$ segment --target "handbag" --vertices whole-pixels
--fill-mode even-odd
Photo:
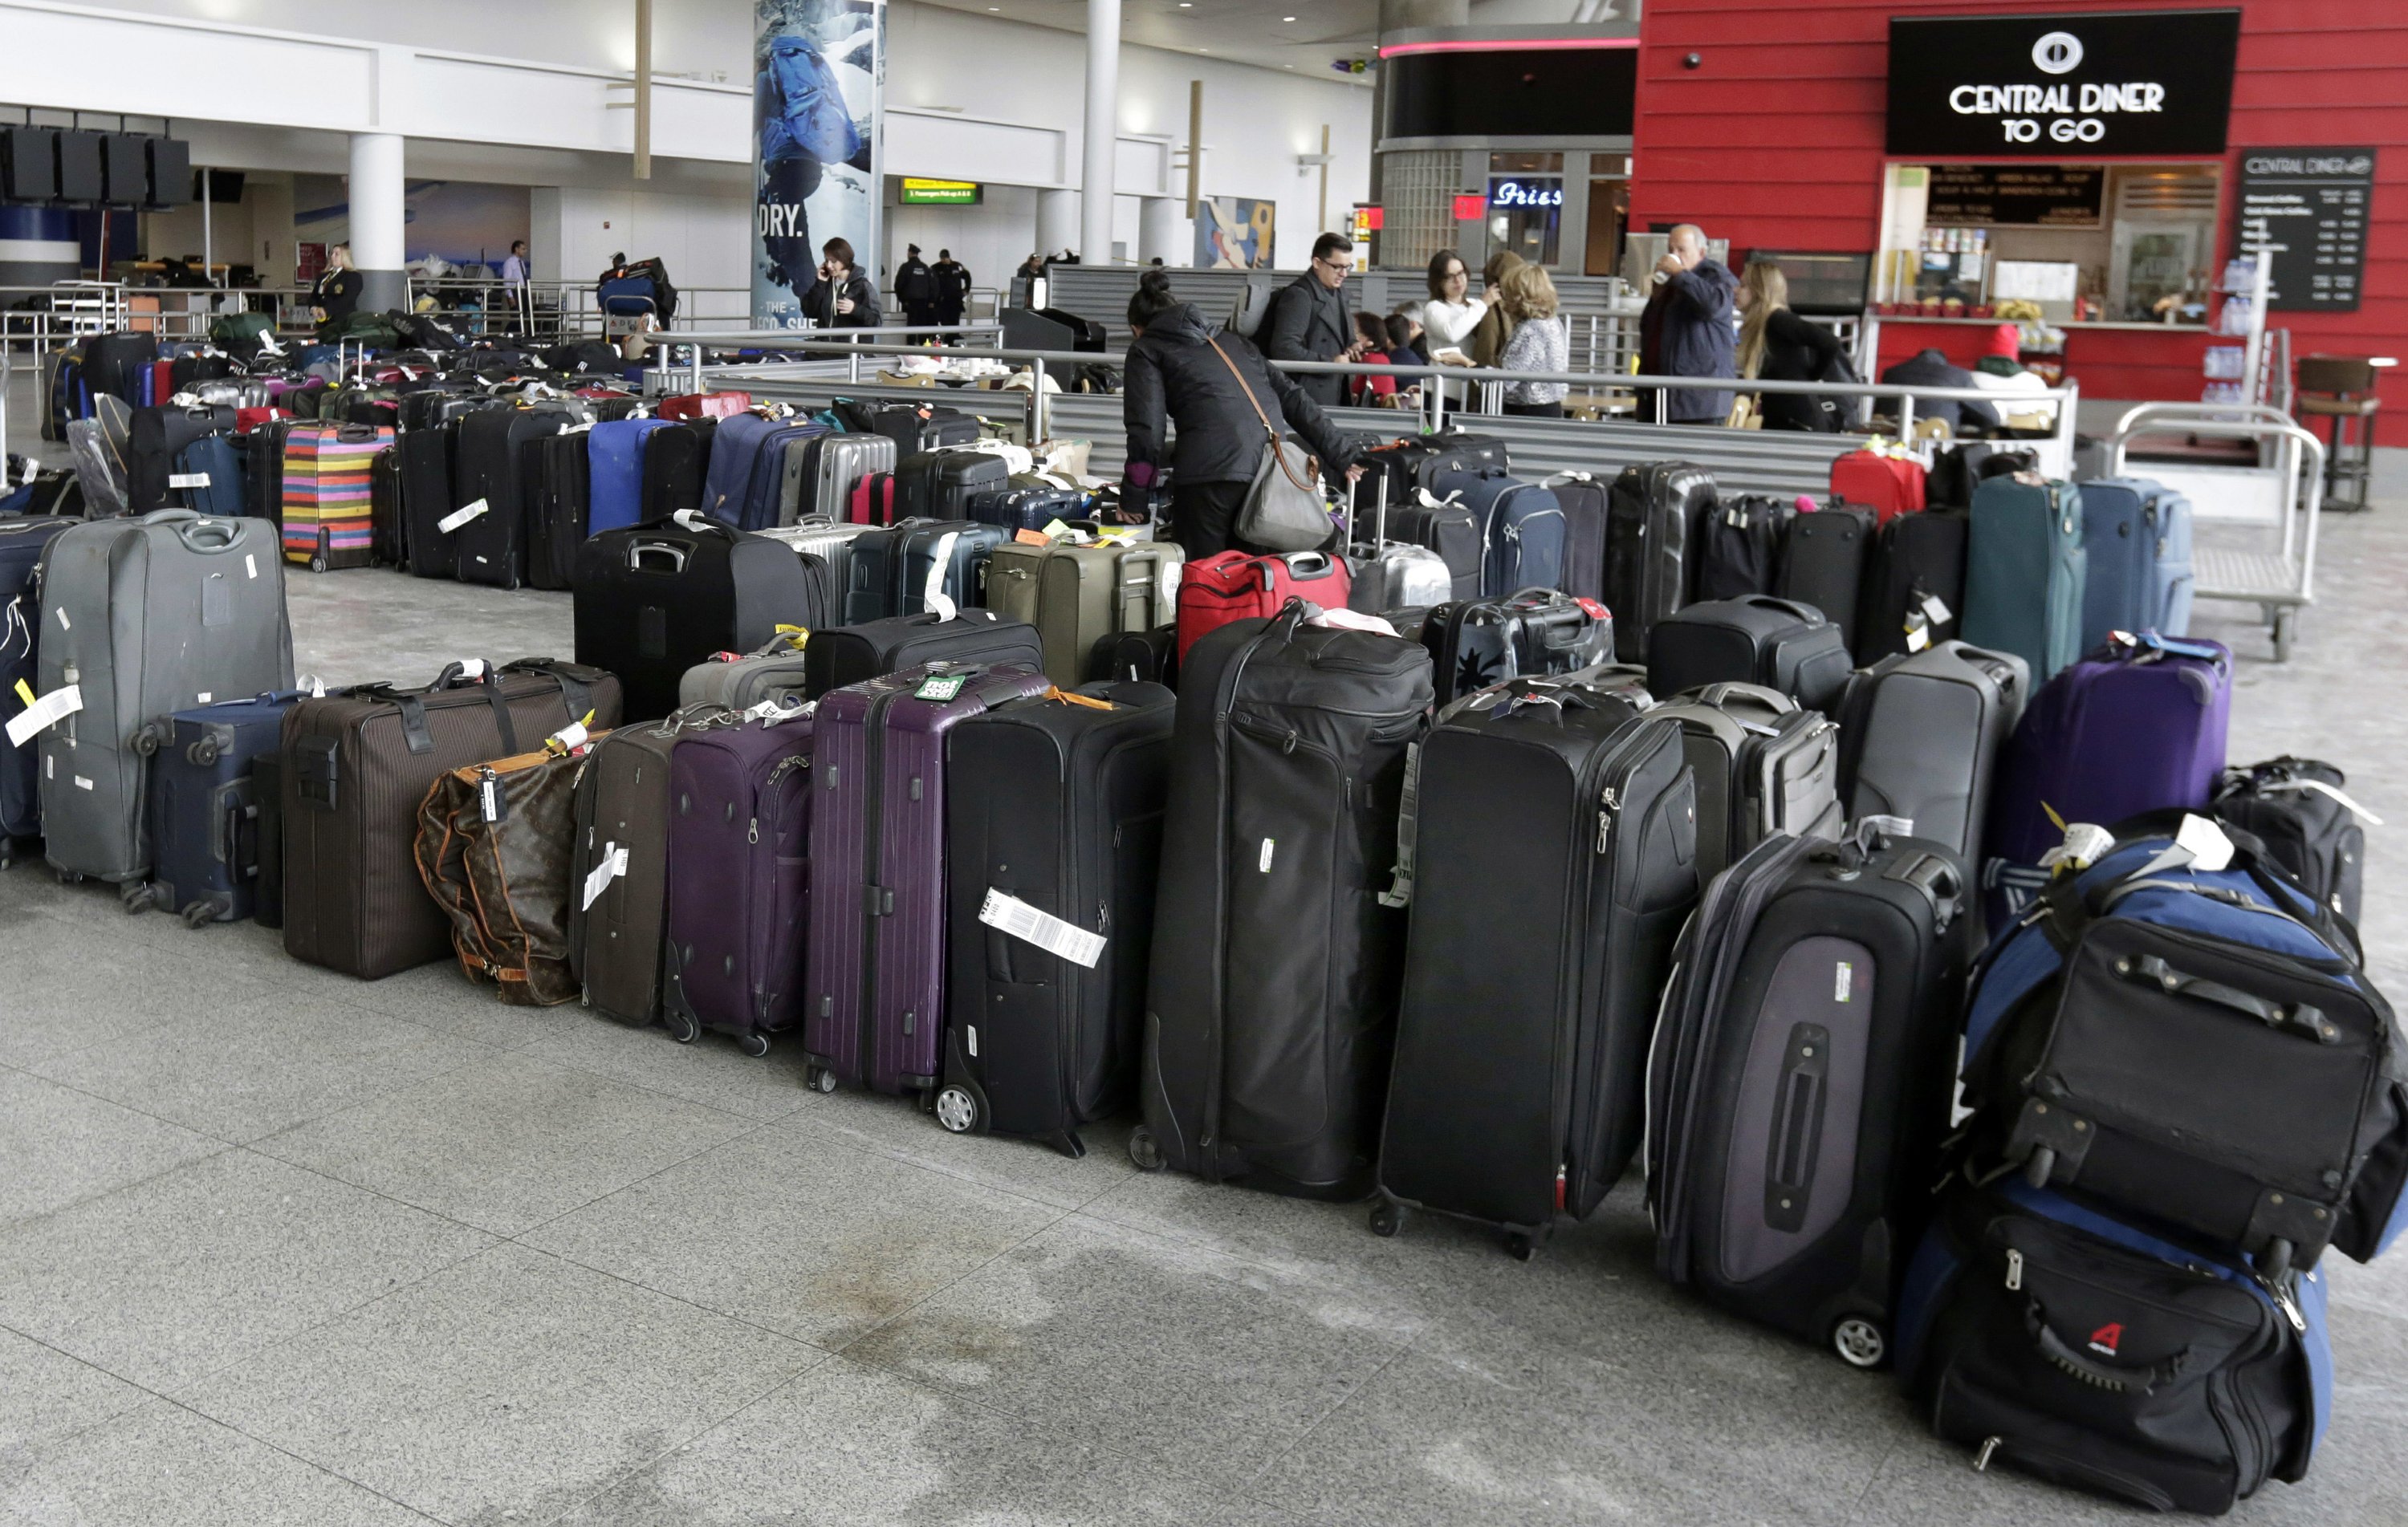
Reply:
[[[1234,526],[1236,539],[1278,554],[1315,549],[1329,542],[1333,523],[1317,487],[1318,463],[1299,446],[1284,438],[1273,425],[1239,368],[1212,337],[1207,341],[1231,372],[1266,431],[1268,447],[1249,488]]]

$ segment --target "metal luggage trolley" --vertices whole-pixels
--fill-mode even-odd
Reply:
[[[2134,407],[2120,418],[2106,449],[2106,476],[2122,475],[2131,441],[2147,435],[2179,435],[2255,441],[2258,448],[2256,464],[2248,466],[2152,461],[2140,464],[2147,477],[2188,496],[2200,532],[2193,552],[2196,599],[2256,604],[2271,632],[2276,661],[2288,661],[2301,611],[2313,601],[2313,578],[2324,480],[2325,445],[2272,406],[2226,403],[2150,403]],[[2251,527],[2255,535],[2218,535],[2222,527]]]

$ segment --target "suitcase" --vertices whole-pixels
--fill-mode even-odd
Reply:
[[[1977,1464],[1999,1464],[2150,1510],[2223,1514],[2270,1478],[2301,1480],[2329,1417],[2334,1386],[2326,1281],[2316,1274],[2271,1281],[2230,1249],[2185,1244],[2009,1179],[1983,1189],[1953,1185],[1911,1266],[1899,1319],[1899,1375],[1935,1435],[1974,1449]]]
[[[1486,556],[1482,522],[1463,503],[1431,497],[1390,506],[1387,523],[1397,542],[1424,548],[1441,558],[1452,582],[1447,598],[1468,601],[1481,596]]]
[[[1817,712],[1803,709],[1781,692],[1750,683],[1722,683],[1666,698],[1650,713],[1677,721],[1683,726],[1685,754],[1697,780],[1698,863],[1700,878],[1711,878],[1771,835],[1836,840],[1843,829],[1844,814],[1839,788],[1840,739],[1836,723]]]
[[[732,526],[740,521],[754,472],[768,437],[778,430],[779,422],[750,412],[738,412],[720,418],[714,429],[701,492],[704,513]]]
[[[166,739],[171,714],[223,696],[286,689],[293,683],[292,640],[283,600],[282,567],[267,527],[248,519],[215,520],[171,508],[132,521],[94,521],[72,526],[50,542],[42,575],[37,694],[76,685],[82,707],[39,733],[40,803],[47,858],[62,875],[128,884],[147,878],[154,853],[143,806],[150,757]]]
[[[1644,662],[1653,625],[1687,602],[1692,577],[1691,549],[1718,500],[1712,476],[1684,462],[1632,464],[1620,473],[1609,493],[1606,605],[1616,614],[1615,657],[1626,662]]]
[[[586,539],[579,550],[573,578],[576,661],[614,672],[624,688],[625,716],[632,721],[655,721],[677,708],[680,682],[686,670],[722,650],[752,651],[775,636],[781,624],[805,625],[815,613],[812,574],[788,547],[687,511],[670,521],[606,532]]]
[[[1183,554],[1175,543],[1111,540],[1083,545],[1054,541],[1039,546],[1008,542],[995,547],[987,563],[984,607],[1035,627],[1045,654],[1044,670],[1057,686],[1073,689],[1082,682],[1096,642],[1121,632],[1149,632],[1171,622],[1176,615],[1166,589],[1176,585]]]
[[[579,891],[569,876],[575,839],[577,782],[591,745],[580,727],[573,743],[558,735],[536,750],[452,768],[439,776],[418,806],[412,853],[423,885],[448,920],[455,958],[472,984],[491,982],[506,1005],[555,1006],[576,999],[580,990],[569,959],[569,913]]]
[[[452,472],[457,438],[457,426],[449,424],[403,434],[396,442],[408,571],[416,578],[452,578],[457,568],[456,529],[445,529],[445,522],[453,517],[459,507]]]
[[[562,433],[573,421],[566,409],[550,404],[473,412],[460,419],[453,474],[459,505],[446,520],[454,522],[455,577],[461,581],[515,590],[526,580],[530,485],[522,457],[527,442]]]
[[[17,686],[34,687],[40,676],[36,654],[42,613],[38,572],[46,549],[72,521],[48,517],[0,520],[0,724],[14,721],[26,707]],[[28,745],[0,748],[0,869],[10,866],[17,844],[41,836],[38,749]]]
[[[723,650],[688,669],[680,680],[678,714],[724,710],[750,714],[760,708],[765,715],[806,711],[810,698],[805,647],[809,633],[801,628],[784,629],[759,649],[747,654]]]
[[[538,436],[522,443],[521,478],[526,485],[526,582],[532,588],[560,591],[573,588],[577,554],[587,535],[590,495],[589,441],[584,431]]]
[[[1157,683],[1175,690],[1177,676],[1177,626],[1168,625],[1150,630],[1114,633],[1099,638],[1090,652],[1085,678],[1088,682]]]
[[[471,679],[464,664],[452,664],[423,691],[364,685],[346,694],[301,700],[285,713],[281,742],[285,950],[296,960],[369,980],[440,959],[450,950],[447,919],[427,893],[413,859],[416,811],[437,778],[452,768],[516,755],[576,721],[597,733],[616,726],[621,709],[619,681],[600,669],[529,659]]]
[[[1418,645],[1384,635],[1306,625],[1300,599],[1273,619],[1225,625],[1183,655],[1150,974],[1140,1096],[1144,1123],[1128,1145],[1133,1161],[1293,1194],[1351,1201],[1369,1189],[1394,1024],[1404,930],[1402,910],[1381,904],[1397,866],[1397,829],[1409,747],[1420,738],[1432,700],[1428,657]]]
[[[890,437],[873,434],[838,433],[821,435],[803,448],[806,453],[800,497],[795,503],[781,507],[781,523],[789,525],[810,520],[841,521],[847,517],[855,487],[873,472],[892,472],[896,461],[895,443]]]
[[[1540,485],[1553,492],[1564,516],[1564,543],[1562,575],[1556,586],[1571,596],[1603,602],[1607,596],[1605,580],[1608,507],[1608,486],[1587,471],[1568,471],[1541,479]]]
[[[231,434],[237,425],[232,407],[203,406],[186,407],[151,407],[136,409],[129,420],[126,450],[126,478],[129,512],[139,515],[168,507],[186,507],[169,478],[179,471],[175,461],[187,446],[207,435]]]
[[[1177,660],[1183,667],[1194,644],[1211,630],[1236,621],[1277,615],[1291,598],[1300,597],[1328,609],[1347,607],[1351,592],[1351,579],[1345,561],[1319,551],[1259,556],[1232,549],[1185,564],[1177,595]]]
[[[1899,513],[1920,511],[1927,507],[1927,468],[1914,458],[1860,449],[1834,459],[1830,474],[1830,495],[1872,510],[1883,524]]]
[[[1088,502],[1084,492],[1048,481],[1030,482],[1013,478],[1001,486],[970,493],[963,511],[967,518],[996,526],[1009,535],[1023,531],[1043,533],[1049,524],[1080,519]]]
[[[741,413],[750,408],[752,402],[750,394],[742,392],[720,392],[672,396],[662,399],[657,411],[661,419],[678,421],[722,418]]]
[[[1438,475],[1450,471],[1511,470],[1508,448],[1503,439],[1451,428],[1443,432],[1394,440],[1371,447],[1357,457],[1371,489],[1383,494],[1392,507],[1400,507],[1415,501],[1422,492],[1434,492]]]
[[[1964,639],[1980,647],[2012,652],[2025,659],[2036,682],[2044,682],[2083,654],[2081,640],[2086,609],[2087,558],[2083,540],[2085,517],[2080,488],[2062,482],[2029,482],[2006,476],[1985,480],[1976,491],[1971,515],[1964,607],[1959,631]]]
[[[982,667],[1013,664],[1042,669],[1044,654],[1036,628],[987,609],[972,608],[945,619],[930,614],[898,617],[815,632],[805,649],[808,697],[816,700],[838,687],[856,685],[898,671],[940,664]]]
[[[2018,721],[2029,692],[2028,674],[2020,659],[1950,641],[1919,652],[1889,656],[1852,676],[1837,715],[1842,741],[1840,792],[1852,821],[1881,815],[1902,822],[1896,832],[1940,843],[1968,864],[1978,864],[1999,752]]]
[[[1773,590],[1776,596],[1811,606],[1840,629],[1843,645],[1854,650],[1856,620],[1877,525],[1872,510],[1835,503],[1796,517],[1789,525]]]
[[[653,522],[701,507],[705,474],[715,432],[713,420],[696,420],[681,422],[675,428],[657,431],[646,438],[642,459],[641,513],[638,522]]]
[[[1965,512],[1934,507],[1918,514],[1895,517],[1877,533],[1864,578],[1852,651],[1861,664],[1932,647],[1955,636],[1964,602],[1964,578],[1970,522]]]
[[[1694,592],[1697,601],[1716,601],[1772,592],[1780,564],[1781,550],[1791,521],[1797,516],[1795,507],[1767,494],[1740,494],[1722,500],[1702,523]]]
[[[810,446],[829,434],[828,426],[798,418],[781,421],[761,442],[736,521],[746,530],[759,532],[791,521],[801,498]]]
[[[1459,498],[1483,526],[1482,593],[1488,597],[1499,597],[1526,588],[1555,588],[1562,579],[1564,531],[1563,512],[1551,491],[1491,466],[1478,471],[1450,471],[1438,475],[1438,491],[1443,496]]]
[[[1683,941],[1647,1062],[1647,1193],[1660,1273],[1735,1312],[1834,1349],[1854,1367],[1880,1366],[1891,1349],[1903,1253],[1922,1229],[1948,1115],[1954,1041],[1946,1022],[1975,945],[1971,886],[1963,863],[1937,842],[1863,832],[1846,843],[1769,836],[1712,882]]]
[[[2086,651],[2105,641],[2113,631],[2151,631],[2178,638],[2187,633],[2193,594],[2191,505],[2186,497],[2147,478],[2086,479],[2080,487],[2085,554],[2082,649]]]
[[[331,422],[296,424],[286,432],[282,454],[280,514],[284,560],[308,565],[314,572],[374,564],[375,553],[370,477],[375,457],[394,446],[394,433],[390,427]]]
[[[587,458],[587,527],[589,534],[629,526],[645,521],[644,489],[647,460],[653,435],[672,425],[662,419],[624,419],[596,423],[583,438]]]
[[[877,470],[855,481],[846,507],[846,518],[851,522],[870,526],[889,525],[901,516],[896,480],[892,470]]]
[[[1431,655],[1435,702],[1440,706],[1514,678],[1569,675],[1612,659],[1613,621],[1604,607],[1592,601],[1579,601],[1551,589],[1527,589],[1504,598],[1446,603],[1426,609],[1416,638]]]
[[[1971,441],[1939,448],[1926,478],[1926,508],[1951,507],[1960,510],[1970,509],[1972,494],[1980,482],[1991,477],[2037,470],[2037,456],[2033,451],[2000,450],[1986,441]]]
[[[1712,683],[1737,682],[1760,684],[1789,695],[1801,708],[1832,713],[1853,666],[1838,629],[1811,607],[1768,594],[1687,605],[1660,621],[1649,644],[1648,688],[1652,693],[1670,695]]]
[[[902,455],[893,466],[896,504],[901,517],[950,521],[974,519],[968,512],[972,498],[1008,487],[1011,466],[1002,457],[985,452],[953,450]]]
[[[752,1056],[767,1054],[770,1035],[794,1025],[803,999],[805,938],[810,925],[814,723],[808,716],[699,726],[682,734],[671,756],[667,855],[666,942],[662,974],[663,1010],[673,1036],[689,1043],[705,1028],[733,1035]]]
[[[2365,845],[2364,824],[2380,824],[2344,792],[2345,775],[2330,764],[2286,755],[2265,763],[2223,770],[2214,788],[2213,809],[2217,820],[2257,836],[2272,858],[2315,900],[2356,924],[2359,920]]]
[[[935,1117],[951,1132],[997,1133],[1040,1139],[1073,1158],[1084,1154],[1081,1127],[1123,1109],[1134,1094],[1176,697],[1157,684],[1116,681],[1070,696],[1004,706],[958,723],[947,741],[947,1038]],[[1102,945],[1092,960],[982,920],[982,912],[995,892],[1096,935]]]
[[[2019,921],[1987,960],[1965,1007],[1961,1066],[1974,1167],[2020,1171],[2028,1182],[2247,1252],[2268,1277],[2314,1266],[2328,1245],[2363,1262],[2398,1233],[2408,1143],[2408,1049],[2384,999],[2361,976],[2356,935],[2263,857],[2255,845],[2233,844],[2229,864],[2209,871],[2167,835],[2128,837],[2043,895],[2044,916]]]
[[[248,511],[248,490],[246,463],[249,453],[246,444],[228,435],[212,434],[193,440],[178,452],[169,480],[175,505],[207,516],[241,519]]]
[[[844,592],[850,585],[852,542],[872,527],[808,519],[794,524],[759,533],[793,549],[799,556],[815,560],[824,567],[828,582],[822,624],[834,624],[842,612]]]
[[[585,1006],[623,1022],[644,1025],[660,1019],[668,868],[667,854],[672,809],[671,754],[682,733],[668,722],[621,727],[597,739],[578,782],[569,884],[578,891],[569,905],[568,957]]]
[[[909,669],[825,693],[814,718],[817,738],[805,1014],[808,1084],[825,1092],[840,1080],[892,1093],[936,1091],[942,1072],[945,1010],[947,745],[953,727],[997,706],[1043,694],[1052,687],[1041,672],[1021,664],[986,667],[940,664]]]
[[[894,616],[944,611],[946,602],[954,609],[983,604],[982,588],[987,560],[1005,538],[997,528],[968,521],[936,521],[910,519],[854,538],[849,560],[849,581],[841,614],[843,624],[855,625]]]
[[[1346,554],[1350,583],[1348,607],[1368,615],[1408,607],[1429,607],[1454,598],[1454,578],[1443,557],[1424,546],[1387,539],[1389,507],[1383,495],[1375,500],[1373,535],[1367,541],[1359,536],[1357,485],[1349,483],[1347,503]]]
[[[977,419],[947,406],[903,403],[865,405],[838,399],[838,412],[850,412],[846,428],[882,435],[894,441],[898,459],[948,447],[970,445],[979,439],[980,430]]]
[[[1411,924],[1380,1156],[1375,1233],[1394,1234],[1406,1206],[1439,1210],[1503,1228],[1516,1255],[1526,1258],[1561,1216],[1583,1220],[1595,1211],[1640,1144],[1645,1045],[1680,926],[1698,895],[1694,789],[1678,726],[1572,679],[1484,689],[1450,712],[1420,745],[1413,808]]]
[[[260,825],[260,793],[251,767],[259,756],[279,751],[283,713],[311,692],[294,690],[222,701],[174,713],[152,764],[146,806],[155,860],[146,895],[127,897],[130,911],[151,906],[180,915],[190,926],[251,918],[265,849]]]
[[[372,546],[377,562],[396,566],[408,565],[407,521],[403,507],[402,457],[399,440],[394,449],[377,453],[370,469],[370,494]]]
[[[277,417],[252,425],[246,430],[247,465],[245,488],[245,514],[281,526],[283,489],[283,451],[294,420],[280,414]]]

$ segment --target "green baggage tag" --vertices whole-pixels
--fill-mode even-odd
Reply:
[[[966,674],[934,675],[923,680],[914,692],[914,699],[945,703],[955,700],[969,676]]]

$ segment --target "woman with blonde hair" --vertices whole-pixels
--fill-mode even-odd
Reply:
[[[1776,264],[1757,262],[1745,266],[1733,300],[1742,316],[1736,358],[1738,375],[1741,378],[1794,381],[1855,381],[1841,341],[1829,327],[1804,319],[1789,308],[1786,278]],[[1828,433],[1842,429],[1846,410],[1838,400],[1825,395],[1768,392],[1756,397],[1756,408],[1763,428]]]
[[[1569,335],[1567,321],[1558,315],[1558,294],[1545,267],[1522,263],[1502,274],[1498,301],[1513,326],[1497,364],[1501,370],[1561,374],[1569,369]],[[1562,418],[1569,385],[1558,381],[1517,381],[1507,385],[1502,409],[1506,415]]]

